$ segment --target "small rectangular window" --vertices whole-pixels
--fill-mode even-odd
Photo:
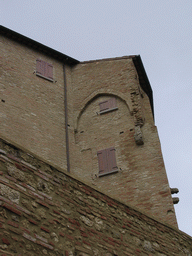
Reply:
[[[118,109],[117,106],[116,98],[111,98],[103,102],[101,102],[99,103],[100,109],[100,114],[101,114],[114,110]]]
[[[53,81],[53,66],[51,64],[39,59],[37,59],[36,62],[36,75],[42,77],[51,81]]]
[[[116,172],[118,171],[118,168],[116,163],[115,148],[113,147],[110,148],[98,151],[97,153],[99,166],[99,176],[101,176]]]

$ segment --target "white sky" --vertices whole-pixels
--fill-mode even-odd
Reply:
[[[165,164],[170,186],[179,188],[180,203],[175,206],[178,223],[181,230],[192,236],[192,185],[192,138],[191,134],[192,118],[192,24],[192,0],[186,0],[72,0],[32,0],[0,0],[0,24],[50,47],[81,61],[140,54],[146,71],[153,90],[155,110],[155,122],[158,128]]]

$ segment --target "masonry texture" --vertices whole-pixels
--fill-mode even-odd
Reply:
[[[146,255],[150,256],[155,255],[161,256],[180,255],[191,255],[192,249],[192,238],[175,228],[161,223],[130,207],[125,205],[79,181],[70,175],[65,174],[59,170],[34,156],[19,149],[4,140],[0,140],[0,197],[1,201],[0,208],[0,255],[28,255],[32,256],[39,255],[76,255],[80,256],[105,255],[110,256],[119,255]]]
[[[1,62],[1,133],[8,137],[12,137],[19,144],[27,148],[29,148],[50,162],[57,162],[59,166],[66,167],[65,147],[64,116],[64,102],[63,75],[63,68],[62,64],[54,59],[49,57],[26,46],[21,45],[16,42],[7,39],[3,37],[0,42],[1,54],[0,60]],[[51,82],[35,75],[37,58],[51,62],[54,66],[54,76],[57,80],[57,82]],[[55,155],[59,150],[60,154]]]
[[[125,58],[88,62],[80,64],[73,68],[72,73],[73,95],[73,114],[75,122],[75,135],[72,130],[70,140],[72,141],[75,136],[75,143],[71,147],[71,162],[73,173],[93,185],[99,188],[107,194],[126,203],[130,202],[140,209],[144,209],[149,212],[154,216],[159,216],[159,219],[176,225],[176,221],[169,187],[162,157],[160,145],[156,127],[155,127],[151,108],[148,96],[140,86],[138,75],[131,57],[125,57]],[[115,147],[116,153],[117,164],[119,172],[109,176],[98,178],[98,162],[97,151],[102,149]],[[100,114],[99,103],[114,97],[116,98],[118,109],[114,111]],[[140,128],[144,138],[144,145],[137,145],[134,138],[136,126]]]
[[[178,230],[172,196],[165,169],[157,129],[154,123],[153,99],[152,90],[140,57],[136,55],[109,59],[81,62],[1,26],[0,31],[0,127],[1,148],[0,192],[2,240],[1,251],[6,251],[7,255],[90,255],[191,255],[190,238]]]

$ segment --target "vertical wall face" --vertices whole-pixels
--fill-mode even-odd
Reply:
[[[63,174],[58,170],[35,157],[0,139],[0,233],[0,255],[24,255],[28,256],[45,255],[53,256],[64,255],[82,256],[111,255],[116,255],[120,256],[125,255],[160,255],[170,255],[189,256],[192,252],[192,238],[180,231],[176,230],[150,218],[144,214],[113,199],[80,182],[69,175]]]
[[[98,188],[103,192],[125,203],[133,205],[139,209],[155,217],[172,225],[177,226],[170,190],[162,157],[160,145],[157,130],[154,124],[150,103],[147,95],[140,87],[137,73],[131,59],[122,59],[105,61],[98,61],[80,64],[73,69],[72,75],[73,97],[73,116],[75,132],[70,134],[70,140],[71,170],[76,176]],[[135,134],[143,138],[137,145],[135,139]],[[115,106],[110,106],[110,102],[115,100]],[[113,155],[110,155],[109,149],[113,149]]]
[[[73,68],[65,65],[66,84],[64,81],[63,64],[50,57],[3,37],[0,41],[1,54],[0,59],[0,134],[7,139],[30,151],[44,160],[67,170],[66,151],[66,125],[69,136],[69,151],[71,171],[75,176],[105,193],[127,204],[135,206],[146,213],[172,225],[177,226],[170,190],[163,162],[157,130],[154,124],[148,97],[140,86],[137,72],[131,58],[124,58],[113,60],[96,61],[78,64]],[[45,62],[38,61],[40,76],[45,68],[45,63],[53,65],[53,82],[36,75],[36,62],[37,58]],[[45,74],[51,74],[46,69]],[[67,91],[64,96],[64,87]]]
[[[1,36],[0,42],[1,54],[0,59],[1,63],[0,70],[0,132],[3,136],[12,141],[38,155],[42,158],[50,162],[63,168],[67,167],[66,166],[65,137],[64,114],[64,92],[63,69],[62,63],[58,62],[54,59],[46,56],[23,45],[17,43]],[[53,65],[53,82],[50,81],[36,75],[36,59],[40,59]]]

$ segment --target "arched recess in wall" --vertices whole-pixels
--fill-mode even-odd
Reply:
[[[134,142],[133,134],[134,126],[134,119],[131,113],[128,105],[126,101],[117,95],[112,93],[98,93],[86,103],[79,113],[77,123],[77,129],[75,135],[75,141],[78,151],[77,149],[76,157],[79,156],[80,162],[75,168],[79,170],[82,173],[83,177],[89,177],[88,179],[98,174],[98,159],[97,155],[98,151],[107,149],[114,148],[115,150],[116,159],[118,164],[118,168],[125,169],[128,163],[125,160],[127,154],[129,154],[129,150],[132,146]],[[113,101],[115,99],[116,103],[116,107],[113,108],[106,111],[101,109],[100,105],[111,100]]]
[[[78,123],[81,116],[84,111],[89,104],[95,99],[100,97],[101,96],[107,95],[109,96],[118,98],[126,104],[127,108],[132,116],[133,110],[130,97],[127,97],[130,95],[126,95],[126,97],[123,93],[115,91],[114,92],[110,89],[111,90],[101,89],[96,91],[95,91],[86,98],[82,103],[80,109],[76,115],[75,118],[75,131],[79,130],[78,129]]]

